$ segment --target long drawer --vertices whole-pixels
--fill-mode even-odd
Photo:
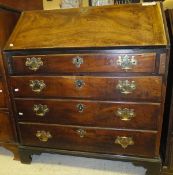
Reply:
[[[74,125],[93,126],[104,127],[121,128],[144,129],[153,130],[157,130],[158,119],[160,118],[160,103],[153,104],[141,103],[128,103],[95,101],[79,100],[50,100],[33,99],[35,100],[29,99],[17,99],[15,100],[17,116],[18,121],[38,122],[50,123]]]
[[[35,55],[17,56],[13,56],[12,59],[12,69],[14,74],[19,74],[48,73],[62,73],[67,72],[65,73],[84,72],[128,72],[148,72],[150,73],[155,72],[156,53],[143,53],[141,54],[83,54],[75,55],[77,54],[73,54],[45,55]]]
[[[6,142],[10,142],[15,140],[14,139],[13,137],[11,124],[9,118],[9,113],[5,112],[0,112],[0,141]]]
[[[67,150],[73,150],[90,152],[105,153],[115,154],[128,155],[134,155],[141,156],[152,157],[159,156],[155,153],[156,141],[156,133],[132,131],[109,130],[94,128],[83,128],[72,126],[70,127],[58,125],[30,124],[19,124],[20,132],[20,137],[22,145],[34,146],[47,147],[60,149]]]
[[[7,104],[6,103],[5,94],[3,86],[2,80],[0,80],[0,108],[6,108]]]
[[[110,77],[88,76],[32,76],[22,77],[24,76],[16,77],[11,77],[11,86],[15,97],[49,97],[76,98],[95,99],[130,100],[138,100],[157,101],[161,101],[162,77],[160,76],[147,76],[125,77]]]

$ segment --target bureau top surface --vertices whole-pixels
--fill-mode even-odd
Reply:
[[[141,4],[135,4],[121,5],[98,7],[90,7],[75,9],[67,9],[44,11],[31,11],[23,13],[19,21],[6,46],[5,50],[31,49],[50,48],[90,48],[94,47],[98,48],[102,47],[137,46],[164,46],[168,43],[165,32],[162,13],[160,3],[156,3],[156,5],[144,6]]]

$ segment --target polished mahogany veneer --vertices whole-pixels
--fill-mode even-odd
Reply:
[[[39,122],[55,124],[67,124],[72,125],[74,124],[86,126],[94,126],[101,127],[120,128],[139,129],[150,130],[158,130],[158,121],[160,117],[160,107],[161,107],[159,103],[141,103],[127,102],[103,101],[79,100],[67,100],[61,99],[57,100],[35,99],[16,99],[15,102],[16,106],[17,120],[20,122],[34,122],[39,123]],[[126,113],[130,112],[130,116]]]
[[[29,70],[28,68],[30,66],[29,61],[34,60],[38,60],[40,61],[40,65],[37,71],[37,73],[67,73],[82,72],[87,73],[92,72],[106,72],[104,73],[113,72],[124,72],[125,69],[128,72],[148,72],[150,73],[155,72],[156,67],[155,63],[156,59],[156,54],[154,53],[144,53],[142,54],[127,54],[127,57],[134,57],[134,61],[131,67],[132,68],[126,69],[126,67],[122,68],[120,65],[121,59],[124,55],[118,54],[71,54],[67,55],[63,54],[53,55],[38,55],[18,56],[14,56],[12,60],[11,68],[15,74],[34,74],[31,67]],[[28,66],[26,66],[26,61],[28,62]]]
[[[53,97],[76,98],[96,99],[121,100],[137,100],[154,101],[158,102],[161,101],[162,77],[160,76],[140,76],[132,77],[134,76],[126,77],[116,77],[94,76],[45,76],[43,77],[39,76],[35,76],[21,77],[15,76],[17,77],[11,77],[11,86],[14,92],[13,92],[15,97]],[[122,86],[129,86],[128,90],[120,87]]]
[[[26,12],[20,20],[17,27],[7,44],[5,48],[9,50],[28,49],[53,49],[62,48],[66,49],[79,48],[98,48],[109,47],[111,48],[120,46],[126,48],[126,46],[143,46],[141,47],[150,46],[162,46],[167,44],[167,40],[165,36],[166,35],[161,14],[162,13],[160,8],[154,8],[158,5],[150,6],[142,6],[142,4],[126,4],[128,5],[106,6],[101,9],[101,7],[94,7],[67,9],[56,10],[41,12],[35,11],[29,12],[31,11]]]
[[[69,126],[43,125],[24,124],[20,124],[19,128],[21,132],[21,141],[23,145],[29,145],[54,148],[71,150],[86,151],[90,152],[105,153],[114,154],[115,152],[118,154],[124,154],[150,157],[154,157],[158,154],[155,152],[156,142],[156,133],[141,132],[135,131],[124,131],[92,128],[79,127]],[[46,143],[44,144],[35,136],[39,130],[40,131],[44,130],[49,132],[50,137]],[[116,139],[121,136],[123,137],[132,138],[132,143],[123,148],[119,143],[116,143]],[[141,139],[141,136],[145,141],[144,143]],[[27,137],[28,133],[31,137]],[[150,149],[147,148],[150,147]]]

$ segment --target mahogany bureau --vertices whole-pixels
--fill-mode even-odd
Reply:
[[[130,161],[136,165],[143,166],[147,168],[146,174],[151,174],[155,175],[160,173],[161,163],[159,153],[166,85],[167,75],[167,67],[169,59],[169,45],[165,21],[160,3],[150,6],[144,6],[140,4],[135,4],[75,9],[44,11],[32,11],[23,13],[18,23],[5,48],[5,57],[4,61],[6,66],[8,86],[13,104],[13,111],[20,144],[19,146],[21,162],[26,163],[31,163],[31,154],[38,154],[45,152],[74,155]]]

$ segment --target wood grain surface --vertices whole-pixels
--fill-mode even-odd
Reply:
[[[23,121],[28,122],[33,122],[40,123],[38,122],[47,123],[64,124],[90,126],[104,127],[133,129],[156,130],[158,129],[157,122],[158,122],[158,118],[160,114],[160,104],[158,103],[154,104],[150,103],[114,102],[115,101],[100,101],[78,100],[65,100],[61,99],[55,100],[47,99],[15,99],[16,108],[16,115],[19,122]],[[130,121],[125,121],[121,120],[120,116],[117,115],[117,111],[120,109],[122,110],[125,109],[130,109],[134,111],[134,117],[129,120]],[[46,105],[49,110],[45,114],[45,116],[40,116],[36,115],[36,113],[33,109],[35,105],[40,105]],[[78,106],[79,104],[84,107],[83,111],[79,110]]]
[[[139,101],[140,100],[161,102],[162,76],[147,76],[125,77],[111,77],[89,76],[32,76],[25,76],[16,77],[18,76],[10,78],[12,91],[15,97],[41,97],[41,98],[45,97],[60,98],[60,97],[65,98],[74,98],[93,99],[126,100],[135,100]],[[121,91],[116,88],[119,84],[119,80],[124,81],[128,80],[130,83],[134,81],[136,85],[136,89],[131,92],[133,93],[125,94],[121,93]],[[35,80],[43,81],[46,86],[40,93],[33,92],[30,86],[30,81]],[[83,83],[82,87],[80,88],[77,87],[76,84],[77,81],[82,81]]]
[[[50,148],[54,148],[66,150],[86,151],[90,152],[105,153],[117,154],[126,155],[134,155],[147,157],[154,157],[159,155],[155,154],[156,138],[156,133],[145,132],[135,131],[111,130],[91,128],[80,127],[72,126],[49,125],[39,124],[20,124],[19,126],[20,130],[21,140],[22,145],[37,146]],[[135,145],[131,145],[124,149],[119,145],[114,143],[117,136],[128,137],[132,137]],[[52,137],[47,142],[43,142],[39,140],[36,136],[37,131],[45,131],[50,133]],[[82,129],[86,132],[84,137],[81,138],[78,133],[78,129]]]
[[[22,74],[49,73],[66,73],[85,72],[89,73],[90,72],[100,72],[98,73],[115,72],[146,72],[150,73],[155,72],[156,53],[152,53],[130,54],[108,54],[104,53],[106,54],[68,54],[46,55],[36,55],[18,56],[14,56],[11,58],[13,74]],[[136,60],[136,65],[130,66],[130,69],[126,71],[119,65],[116,63],[119,61],[119,57],[124,58],[123,57],[128,56],[130,60],[134,57],[135,62]],[[41,58],[43,65],[38,68],[39,69],[35,71],[29,70],[29,66],[25,66],[27,58]],[[81,58],[82,62],[78,68],[75,63],[72,61],[76,58]]]
[[[140,4],[132,4],[101,7],[89,7],[77,9],[73,9],[41,11],[24,12],[20,19],[16,28],[6,46],[6,50],[46,48],[61,48],[104,47],[131,46],[164,46],[168,44],[164,28],[162,15],[159,2],[155,5],[151,6],[143,6]]]

